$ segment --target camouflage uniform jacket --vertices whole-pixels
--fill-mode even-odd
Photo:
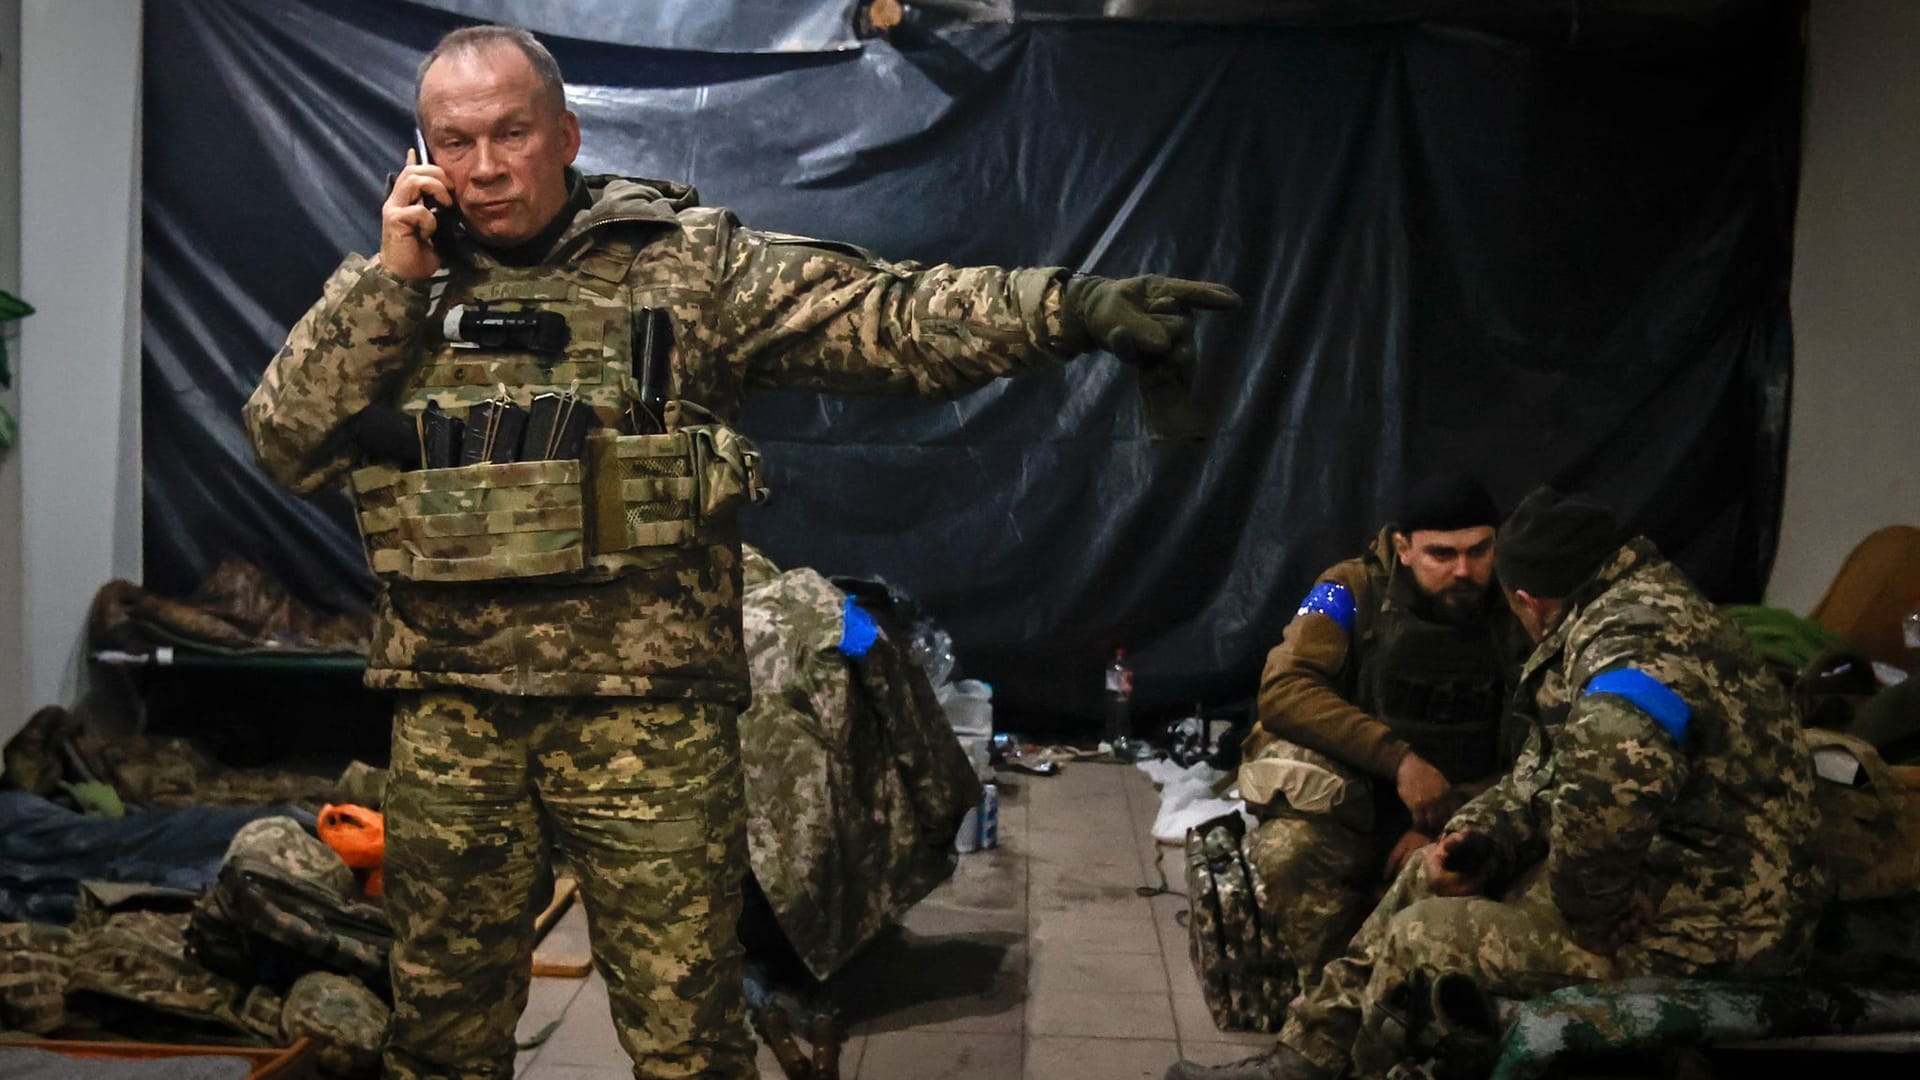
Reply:
[[[382,401],[418,411],[430,398],[451,410],[483,399],[502,381],[519,402],[579,378],[583,397],[609,422],[632,384],[628,317],[635,308],[666,309],[673,334],[667,427],[699,422],[681,404],[695,404],[730,423],[750,386],[952,397],[1027,367],[1055,363],[1074,351],[1062,321],[1062,270],[890,265],[850,247],[746,229],[725,209],[700,207],[692,188],[663,182],[590,176],[591,208],[580,211],[540,268],[553,274],[553,294],[599,317],[575,328],[566,363],[546,369],[451,354],[438,334],[439,307],[455,296],[485,296],[488,281],[514,276],[481,249],[465,247],[431,283],[408,282],[360,256],[350,256],[325,284],[322,297],[296,325],[244,409],[258,461],[276,480],[302,494],[336,483],[359,463],[349,433],[359,411]],[[381,594],[367,682],[381,688],[457,686],[509,695],[682,697],[745,704],[749,680],[741,641],[738,529],[725,528],[688,547],[645,549],[649,562],[594,580],[519,579],[501,583],[391,583]]]
[[[1267,656],[1257,700],[1258,723],[1246,739],[1245,758],[1251,759],[1277,738],[1300,744],[1379,777],[1392,779],[1411,747],[1383,720],[1359,706],[1362,673],[1375,655],[1379,643],[1371,631],[1380,613],[1390,606],[1413,606],[1416,588],[1411,573],[1397,560],[1390,527],[1383,528],[1363,555],[1333,565],[1315,580],[1344,587],[1352,596],[1356,614],[1350,629],[1303,606],[1284,630],[1282,640]],[[1509,676],[1524,653],[1524,634],[1493,588],[1489,588],[1485,616],[1493,644]],[[1456,782],[1478,781],[1482,777],[1448,777]]]
[[[1447,828],[1485,833],[1496,844],[1492,875],[1498,882],[1541,860],[1557,907],[1575,933],[1606,928],[1623,916],[1637,891],[1655,904],[1653,924],[1635,944],[1656,973],[1764,974],[1789,968],[1802,958],[1821,889],[1812,847],[1815,818],[1810,755],[1788,699],[1740,631],[1644,538],[1621,547],[1566,603],[1565,615],[1524,665],[1519,696],[1534,728],[1513,772],[1454,816]],[[1607,691],[1595,678],[1630,669],[1645,674],[1685,704],[1681,723],[1655,718],[1673,698]]]

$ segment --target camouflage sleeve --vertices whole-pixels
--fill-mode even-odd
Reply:
[[[1067,359],[1062,311],[1064,269],[931,266],[886,263],[850,246],[737,228],[726,239],[720,276],[720,317],[733,323],[729,330],[749,384],[841,392],[953,397],[1024,369],[1055,364]]]
[[[1355,603],[1371,601],[1366,575],[1358,560],[1350,560],[1327,570],[1284,631],[1282,640],[1268,655],[1257,700],[1259,723],[1274,735],[1325,754],[1379,776],[1392,778],[1409,749],[1385,724],[1349,702],[1342,689],[1351,655]],[[1328,590],[1329,585],[1346,591],[1344,602]],[[1320,610],[1346,604],[1345,625],[1339,611]],[[1317,602],[1331,594],[1333,603]]]
[[[374,400],[383,387],[407,368],[415,332],[426,315],[429,299],[427,287],[397,277],[358,255],[351,255],[330,275],[320,298],[295,325],[244,407],[243,418],[260,466],[278,482],[300,494],[308,494],[336,482],[356,464],[354,449],[343,440],[344,425]]]
[[[1608,927],[1628,911],[1628,903],[1644,878],[1642,863],[1665,810],[1672,804],[1687,777],[1688,764],[1676,740],[1639,708],[1614,694],[1589,694],[1576,700],[1567,724],[1559,737],[1552,766],[1553,784],[1548,791],[1549,821],[1548,877],[1556,904],[1574,931]]]
[[[1504,881],[1541,859],[1543,838],[1532,814],[1533,798],[1543,774],[1544,745],[1537,728],[1531,729],[1513,768],[1458,810],[1449,820],[1444,830],[1449,833],[1471,831],[1488,837],[1495,849],[1488,870],[1489,881]]]

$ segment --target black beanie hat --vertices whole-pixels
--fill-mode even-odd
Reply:
[[[1494,527],[1499,523],[1499,516],[1491,499],[1484,488],[1475,478],[1464,472],[1444,472],[1424,478],[1408,490],[1395,525],[1398,532],[1409,533],[1420,530],[1451,531],[1481,526]]]
[[[1498,531],[1495,561],[1496,572],[1507,589],[1522,590],[1539,599],[1564,599],[1589,578],[1619,546],[1619,524],[1612,510],[1598,501],[1579,495],[1563,495],[1549,487],[1538,488],[1525,497]]]

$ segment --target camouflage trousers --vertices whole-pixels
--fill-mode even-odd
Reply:
[[[1379,874],[1374,838],[1327,816],[1281,814],[1263,820],[1245,842],[1246,857],[1265,885],[1263,919],[1274,928],[1284,956],[1268,958],[1292,965],[1297,977],[1295,983],[1303,992],[1318,982],[1323,967],[1341,954],[1368,910]]]
[[[1323,1067],[1362,1076],[1382,1075],[1409,1050],[1395,1042],[1396,1026],[1385,1022],[1386,1004],[1419,973],[1464,975],[1487,994],[1524,999],[1577,983],[1652,973],[1659,965],[1643,950],[1630,945],[1611,959],[1587,951],[1574,943],[1538,868],[1515,885],[1508,899],[1434,897],[1426,879],[1424,850],[1411,855],[1390,888],[1355,935],[1346,954],[1326,966],[1320,982],[1291,1013],[1279,1039]]]
[[[396,937],[391,963],[395,1010],[384,1063],[392,1078],[511,1078],[515,1062],[515,1027],[529,995],[533,920],[551,893],[550,853],[562,856],[576,874],[587,911],[594,965],[606,982],[616,1033],[639,1078],[750,1077],[754,1059],[742,1001],[743,954],[736,935],[747,856],[735,709],[696,701],[512,698],[458,690],[400,694],[394,724],[386,816],[386,904]]]

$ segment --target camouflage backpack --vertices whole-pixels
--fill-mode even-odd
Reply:
[[[357,979],[318,970],[299,977],[288,992],[281,1018],[283,1042],[289,1046],[302,1037],[311,1037],[317,1046],[320,1065],[327,1074],[344,1077],[374,1077],[378,1072],[380,1051],[385,1038],[391,1013],[387,1005]]]
[[[1292,965],[1276,959],[1284,955],[1276,930],[1263,913],[1269,909],[1262,879],[1244,853],[1245,824],[1237,811],[1190,828],[1186,840],[1187,881],[1191,907],[1189,926],[1190,957],[1202,988],[1202,995],[1217,1026],[1224,1030],[1277,1031],[1285,1015],[1286,1007],[1298,989]]]
[[[387,960],[393,933],[382,909],[360,898],[354,875],[337,854],[289,817],[272,817],[250,822],[235,835],[215,882],[195,907],[187,934],[195,957],[209,969],[240,981],[285,986],[309,970],[327,970],[350,975],[381,991],[387,986]]]
[[[71,973],[66,1004],[70,1016],[85,1016],[119,1035],[156,1041],[235,1043],[253,1045],[276,1045],[280,1037],[281,999],[265,987],[247,985],[208,971],[188,957],[185,931],[186,915],[139,910],[116,914],[75,935],[70,947]]]

